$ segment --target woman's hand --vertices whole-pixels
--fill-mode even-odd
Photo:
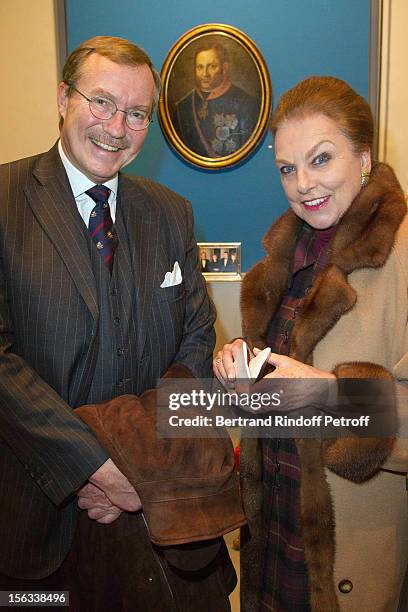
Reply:
[[[303,363],[287,356],[274,353],[270,353],[268,360],[269,364],[275,366],[274,371],[266,375],[260,382],[271,380],[269,384],[273,385],[272,380],[279,379],[280,395],[281,402],[278,410],[293,412],[310,408],[326,409],[329,404],[331,405],[333,397],[338,397],[336,392],[337,386],[333,387],[328,381],[337,378],[334,374]],[[260,351],[254,347],[254,353],[256,354]],[[287,379],[287,384],[283,381]],[[290,383],[288,379],[292,379]]]
[[[238,339],[233,342],[225,344],[223,348],[218,352],[216,357],[213,362],[213,370],[215,375],[222,384],[234,385],[236,377],[234,363],[236,356],[242,349],[243,339]]]
[[[271,373],[265,376],[265,378],[319,378],[334,379],[336,378],[334,374],[303,363],[287,356],[274,353],[270,353],[268,360],[269,364],[275,366],[275,370]],[[215,375],[221,383],[234,383],[236,377],[234,363],[236,355],[242,350],[243,339],[237,339],[232,343],[228,343],[218,352],[216,357],[213,362],[213,370]],[[255,355],[261,351],[258,348],[254,348]]]
[[[313,378],[326,379],[334,379],[337,377],[332,373],[328,372],[303,363],[287,356],[274,353],[270,353],[268,360],[268,364],[275,366],[275,370],[264,377],[265,379],[270,378],[304,378],[309,379]],[[258,348],[254,348],[254,353],[255,355],[260,352]]]

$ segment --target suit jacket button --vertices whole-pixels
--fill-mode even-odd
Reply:
[[[351,592],[353,588],[353,583],[348,579],[344,579],[339,582],[338,587],[339,591],[344,594],[347,594]]]

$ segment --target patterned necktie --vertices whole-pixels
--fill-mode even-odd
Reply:
[[[112,229],[113,223],[111,216],[108,198],[110,193],[110,189],[103,185],[96,185],[85,192],[97,203],[90,214],[89,225],[89,232],[96,245],[96,246],[102,257],[104,263],[112,274],[113,261],[113,257],[117,244],[117,239],[114,230]]]

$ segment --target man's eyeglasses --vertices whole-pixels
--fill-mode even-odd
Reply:
[[[88,101],[90,111],[94,117],[103,120],[110,120],[117,112],[121,112],[125,114],[126,123],[129,128],[136,131],[146,129],[153,120],[149,113],[145,110],[141,109],[133,109],[125,110],[119,109],[113,100],[98,95],[90,98],[78,90],[73,84],[68,82],[67,85],[81,96]]]

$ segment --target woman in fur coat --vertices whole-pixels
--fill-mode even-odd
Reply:
[[[244,277],[241,298],[243,333],[251,349],[271,346],[272,378],[376,379],[408,381],[408,225],[404,195],[390,166],[372,161],[373,121],[368,103],[343,81],[330,77],[309,77],[283,95],[272,118],[276,163],[290,208],[269,228],[263,243],[267,255]],[[321,442],[313,439],[242,439],[240,465],[243,501],[248,521],[248,532],[241,537],[241,590],[242,612],[337,612],[395,612],[407,562],[408,538],[406,478],[408,453],[404,440],[406,406],[399,398],[395,407],[399,412],[399,437],[343,438]],[[234,385],[234,358],[241,347],[242,339],[226,345],[213,362],[217,377]]]

